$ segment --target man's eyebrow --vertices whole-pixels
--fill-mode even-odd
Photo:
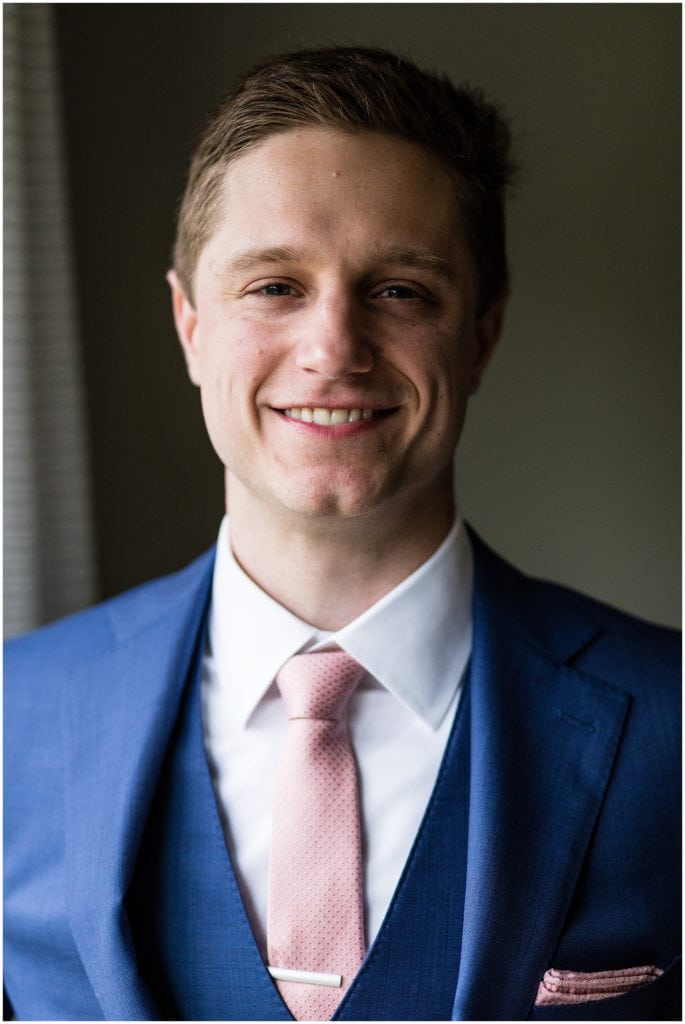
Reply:
[[[453,277],[454,269],[448,260],[423,247],[390,247],[376,250],[371,255],[370,262],[377,265],[399,265],[431,272],[447,277]]]
[[[303,251],[288,247],[269,247],[265,248],[246,250],[231,257],[221,266],[219,272],[221,276],[254,269],[257,265],[272,264],[280,264],[288,262],[300,262],[304,257]]]
[[[393,246],[374,250],[369,255],[366,261],[369,266],[395,265],[433,272],[445,277],[453,277],[454,270],[449,261],[422,246],[412,247]],[[221,265],[218,273],[223,276],[252,270],[256,267],[268,264],[299,263],[307,260],[306,251],[285,246],[275,246],[246,250],[234,255]]]

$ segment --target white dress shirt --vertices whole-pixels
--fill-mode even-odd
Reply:
[[[348,729],[359,772],[367,949],[378,933],[428,804],[457,709],[463,675],[471,652],[473,568],[471,546],[462,521],[458,519],[438,550],[423,565],[359,617],[335,633],[323,633],[295,616],[264,592],[244,572],[231,554],[228,519],[220,527],[213,581],[207,644],[202,669],[202,701],[205,745],[221,820],[252,929],[264,955],[266,951],[267,880],[274,780],[287,721],[274,678],[281,667],[293,654],[335,644],[355,658],[368,672],[350,700]]]

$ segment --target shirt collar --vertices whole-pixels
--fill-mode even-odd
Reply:
[[[309,647],[334,643],[354,657],[383,686],[432,730],[437,730],[458,689],[471,650],[472,628],[473,558],[463,521],[458,518],[437,551],[418,569],[351,623],[334,633],[324,635],[280,605],[247,576],[231,553],[228,518],[224,518],[219,531],[208,635],[209,648],[219,688],[225,694],[233,721],[244,728],[281,667],[291,656]]]

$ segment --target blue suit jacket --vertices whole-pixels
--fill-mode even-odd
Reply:
[[[467,873],[460,971],[455,983],[453,1019],[677,1019],[680,892],[679,645],[676,634],[629,617],[565,589],[523,577],[474,538],[476,564],[471,693],[471,770]],[[176,575],[152,583],[9,644],[5,664],[6,986],[18,1018],[62,1019],[157,1019],[157,1010],[139,974],[123,902],[156,781],[208,603],[213,563],[212,551]],[[538,984],[548,967],[591,972],[651,964],[664,968],[664,975],[633,993],[570,1008],[534,1006]]]

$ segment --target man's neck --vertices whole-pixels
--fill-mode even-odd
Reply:
[[[276,601],[318,630],[339,630],[369,608],[416,570],[437,550],[455,521],[455,503],[451,492],[432,497],[425,509],[414,508],[412,515],[380,509],[372,515],[347,519],[321,517],[314,520],[295,515],[274,513],[245,493],[241,485],[230,487],[230,542],[233,554],[252,580]]]
[[[338,630],[363,613],[423,564],[437,549],[451,528],[455,513],[452,495],[444,494],[442,500],[425,509],[414,509],[412,515],[392,515],[385,509],[373,515],[344,521],[323,519],[303,521],[301,517],[276,514],[232,489],[230,506],[231,544],[234,555],[245,572],[266,592],[295,615],[321,630]]]

